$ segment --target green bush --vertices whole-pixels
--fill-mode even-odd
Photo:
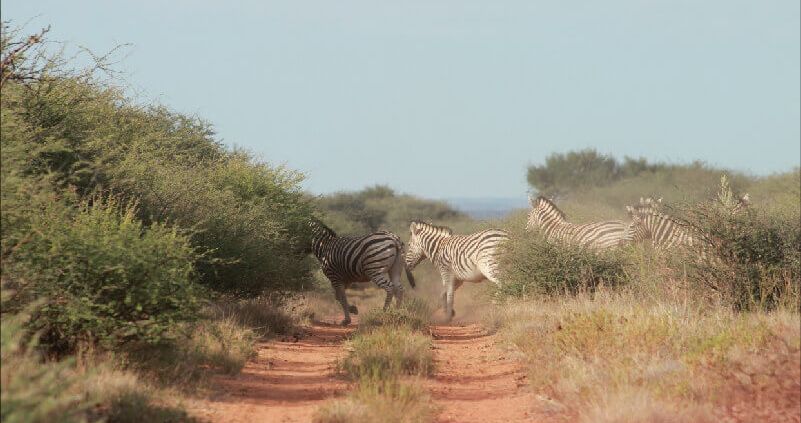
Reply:
[[[696,284],[714,289],[736,309],[746,310],[756,308],[771,309],[782,303],[796,308],[799,299],[801,274],[801,228],[798,223],[801,218],[797,208],[786,213],[770,213],[762,209],[750,208],[733,216],[729,208],[713,203],[701,203],[690,207],[683,213],[687,222],[709,243],[712,260],[688,260],[692,270],[688,275]]]
[[[59,362],[42,362],[40,356],[35,352],[36,340],[31,341],[29,333],[26,329],[30,308],[12,316],[3,315],[0,331],[0,358],[2,362],[0,369],[0,400],[3,404],[0,408],[0,420],[6,423],[47,423],[51,422],[68,423],[85,421],[84,413],[91,405],[91,400],[74,394],[83,381],[71,371],[73,359]]]
[[[413,196],[396,194],[392,189],[386,186],[378,185],[355,192],[342,192],[325,196],[317,200],[317,204],[324,215],[324,219],[336,232],[344,234],[360,234],[380,230],[391,230],[401,234],[407,231],[408,225],[412,220],[424,220],[438,222],[445,220],[467,220],[466,215],[452,208],[446,203],[441,201],[421,199]]]
[[[28,326],[33,331],[41,331],[43,344],[54,350],[63,351],[73,350],[80,341],[101,341],[109,345],[129,340],[160,341],[176,322],[193,320],[200,304],[201,293],[195,283],[194,263],[199,257],[186,235],[174,228],[158,223],[145,227],[136,217],[136,208],[133,204],[123,205],[112,198],[95,197],[91,203],[83,202],[76,209],[57,199],[27,210],[27,216],[18,209],[14,211],[19,218],[15,228],[4,228],[3,280],[6,287],[14,289],[15,295],[4,307],[3,313],[20,311],[33,299],[45,299]],[[25,216],[26,224],[20,224]]]
[[[247,153],[226,149],[215,137],[211,125],[199,119],[172,112],[161,106],[142,106],[125,97],[112,80],[96,78],[91,72],[73,72],[62,65],[48,68],[46,76],[26,83],[7,81],[3,84],[1,128],[3,178],[12,178],[12,183],[45,181],[58,195],[71,190],[79,200],[110,192],[138,203],[138,217],[147,225],[156,222],[168,222],[186,229],[193,229],[191,243],[210,253],[196,265],[202,283],[217,291],[250,294],[260,293],[264,288],[300,288],[310,279],[311,260],[298,259],[297,252],[306,240],[305,225],[312,213],[310,201],[300,188],[301,174],[279,167],[270,166]],[[8,31],[3,31],[3,57],[8,53]],[[65,62],[56,56],[52,63]]]
[[[496,289],[499,296],[521,297],[544,294],[573,294],[580,291],[591,290],[601,284],[608,286],[617,286],[626,282],[625,256],[620,250],[595,251],[568,244],[549,242],[540,233],[518,232],[504,245],[501,260],[501,285]]]

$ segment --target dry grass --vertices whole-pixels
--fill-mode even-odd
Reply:
[[[389,423],[423,423],[433,421],[436,411],[427,392],[420,386],[420,382],[414,379],[404,382],[392,377],[388,380],[367,378],[360,380],[355,391],[351,392],[347,398],[333,400],[318,409],[313,419],[314,423],[350,423],[379,421]]]
[[[340,363],[340,368],[345,375],[358,380],[366,376],[384,378],[390,378],[401,374],[416,375],[430,375],[434,366],[432,347],[432,341],[430,337],[401,327],[379,327],[366,334],[357,335],[345,345],[350,354]]]
[[[795,393],[796,400],[789,410],[797,412],[801,406],[797,401],[801,336],[798,325],[799,314],[795,311],[762,312],[739,314],[727,308],[665,295],[661,301],[649,300],[630,292],[601,291],[597,294],[509,303],[488,318],[488,323],[500,328],[502,336],[518,350],[531,365],[530,381],[535,388],[563,405],[568,412],[584,421],[703,421],[722,411],[735,395],[746,395],[782,386]],[[775,401],[765,401],[764,408],[788,407],[781,391]]]

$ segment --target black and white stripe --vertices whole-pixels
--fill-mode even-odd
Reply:
[[[529,198],[530,208],[526,227],[528,231],[537,227],[543,232],[547,240],[576,244],[580,246],[596,249],[603,249],[618,246],[630,242],[628,225],[621,221],[606,221],[583,224],[573,224],[567,221],[564,213],[551,201],[539,195],[536,199]]]
[[[638,206],[626,206],[627,211],[632,219],[632,223],[629,228],[629,237],[634,242],[642,242],[650,240],[653,247],[659,249],[670,249],[676,247],[688,248],[695,252],[699,260],[717,262],[719,258],[709,236],[688,224],[677,219],[661,211],[662,203],[662,198],[657,199],[649,198],[640,198]],[[745,194],[729,209],[732,215],[742,212],[750,205],[749,195]]]
[[[331,229],[319,221],[311,221],[312,251],[320,263],[322,271],[331,282],[337,299],[340,303],[344,312],[343,326],[351,322],[350,313],[358,314],[358,309],[354,306],[348,306],[345,289],[351,282],[366,282],[371,281],[387,292],[384,306],[386,310],[394,296],[399,305],[403,298],[403,287],[401,283],[401,272],[405,269],[403,244],[397,235],[390,232],[377,232],[362,236],[350,237],[340,237]],[[410,285],[415,286],[414,280],[410,272],[406,270]]]
[[[498,246],[509,238],[505,231],[497,229],[490,229],[467,235],[453,235],[451,228],[420,222],[412,222],[410,226],[410,237],[406,259],[407,269],[413,269],[425,258],[429,258],[440,273],[443,285],[442,301],[448,321],[454,316],[453,305],[454,291],[465,282],[481,282],[487,279],[499,285],[498,272]]]

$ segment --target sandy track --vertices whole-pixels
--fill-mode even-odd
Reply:
[[[521,365],[509,357],[496,346],[496,336],[487,334],[481,326],[473,324],[449,326],[438,325],[431,328],[435,346],[436,372],[428,382],[432,397],[441,409],[437,422],[519,422],[540,421],[532,415],[532,409],[535,403],[533,396],[526,388],[526,374]]]
[[[342,345],[346,335],[355,328],[341,328],[332,321],[314,324],[300,337],[285,337],[258,344],[258,357],[249,362],[238,376],[216,378],[213,382],[213,390],[209,398],[189,405],[191,414],[205,421],[218,422],[309,422],[318,407],[331,398],[345,394],[351,386],[333,373],[335,361],[347,354]],[[534,401],[525,388],[525,373],[521,366],[496,347],[495,335],[488,335],[479,325],[431,326],[437,367],[435,374],[424,382],[441,411],[437,422],[513,422],[536,421],[530,414]]]
[[[238,376],[215,378],[213,392],[208,399],[190,405],[191,414],[205,421],[216,422],[309,422],[317,408],[331,397],[343,394],[349,389],[347,382],[334,376],[335,361],[346,353],[342,347],[345,336],[353,330],[353,326],[346,329],[332,322],[317,323],[311,327],[300,337],[292,336],[284,337],[258,344],[258,356],[249,362]]]

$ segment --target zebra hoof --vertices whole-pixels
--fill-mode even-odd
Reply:
[[[356,315],[358,315],[358,308],[354,305],[349,305],[349,313]]]
[[[455,315],[455,309],[452,309],[451,312],[451,317],[452,319]]]
[[[348,326],[351,322],[351,320],[349,319],[345,319],[341,321],[340,325],[343,326]]]

